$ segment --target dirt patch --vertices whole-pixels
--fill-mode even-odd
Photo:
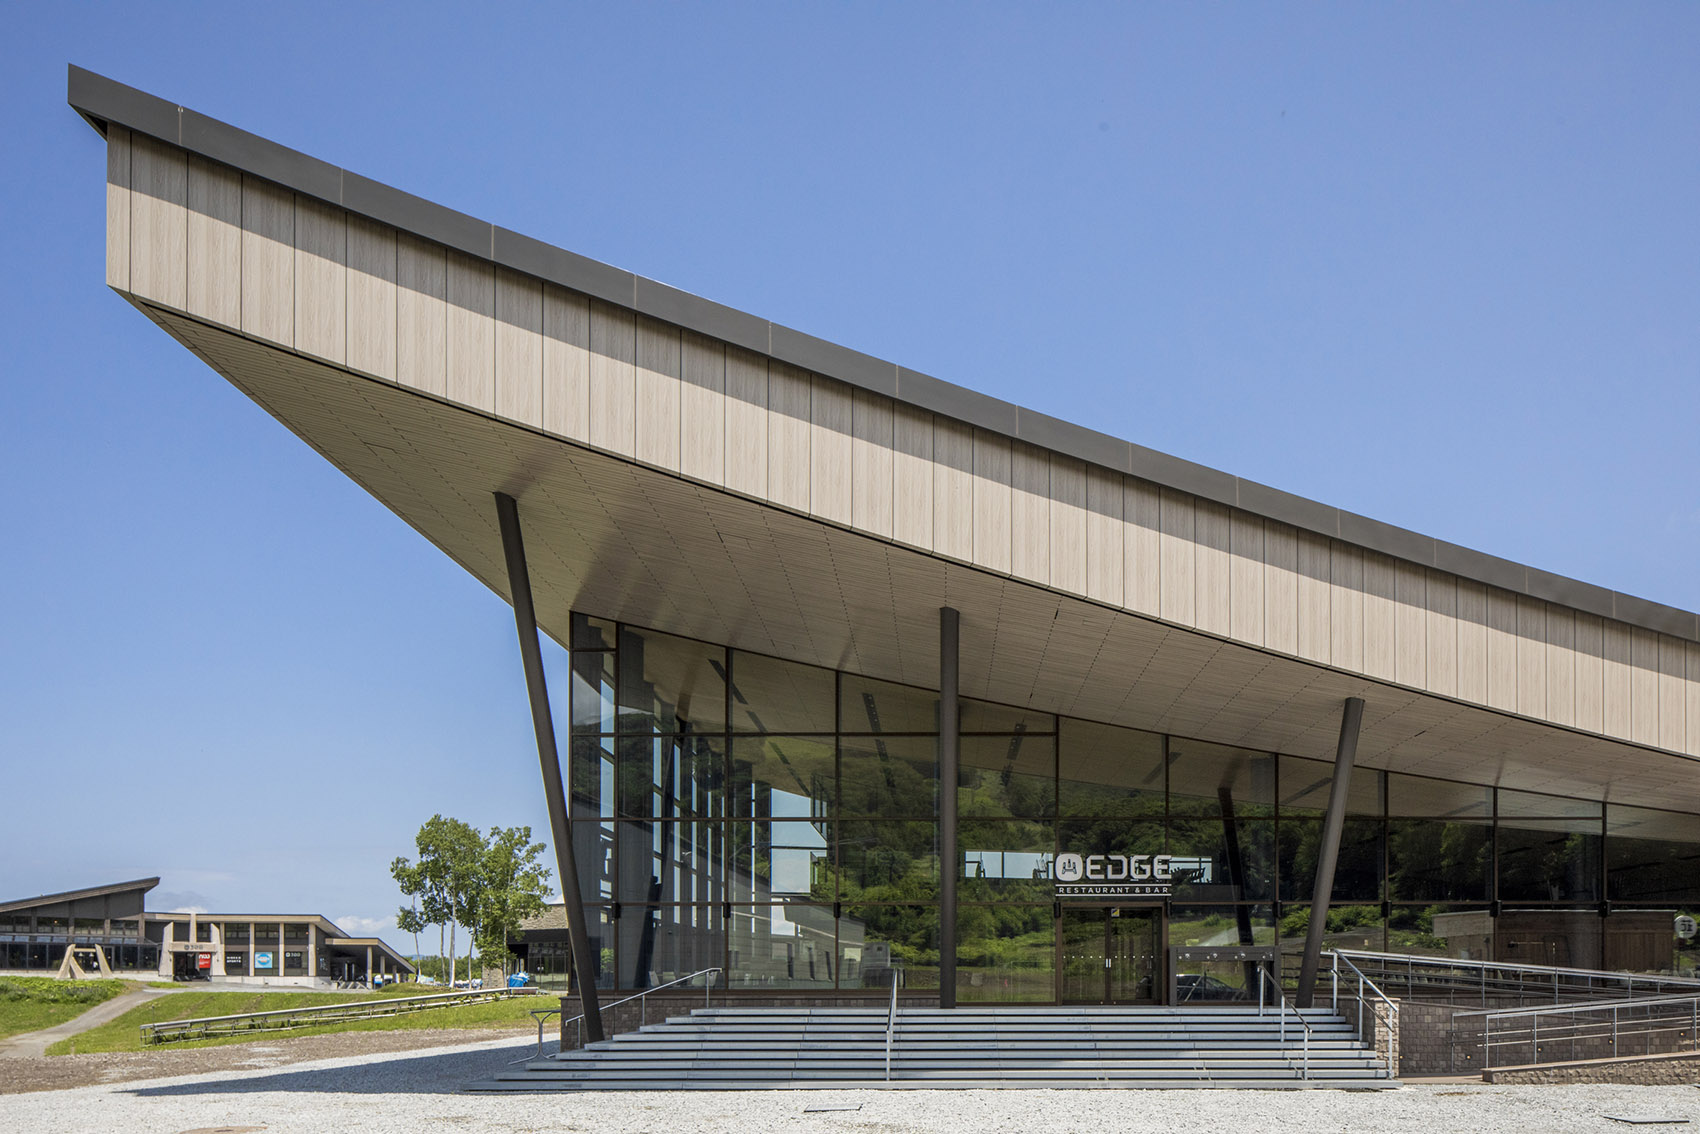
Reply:
[[[530,1029],[438,1029],[353,1032],[271,1039],[257,1042],[191,1049],[155,1049],[144,1051],[13,1058],[0,1065],[0,1094],[47,1091],[110,1083],[225,1071],[255,1070],[314,1060],[389,1053],[532,1035]]]

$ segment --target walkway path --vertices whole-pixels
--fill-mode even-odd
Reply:
[[[145,988],[125,993],[99,1004],[68,1021],[50,1028],[18,1034],[0,1040],[0,1059],[39,1057],[45,1056],[47,1048],[57,1042],[108,1022],[143,1003],[160,996],[172,995],[177,990]]]

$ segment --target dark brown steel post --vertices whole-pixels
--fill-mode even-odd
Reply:
[[[516,501],[500,491],[495,497],[518,635],[567,920],[574,990],[578,993],[584,1017],[584,1035],[586,1042],[600,1042],[604,1035],[574,849],[570,815],[565,798],[555,732],[549,704],[528,571]]]

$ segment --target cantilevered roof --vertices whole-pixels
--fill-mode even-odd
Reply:
[[[156,887],[161,880],[157,877],[147,878],[25,898],[0,903],[0,913],[32,908],[43,905],[92,899],[119,893],[135,891],[145,892]]]
[[[607,302],[958,421],[1095,465],[1464,579],[1690,641],[1700,642],[1700,615],[1473,550],[1290,493],[1049,416],[842,346],[460,213],[73,65],[69,68],[68,103],[100,131],[114,123],[420,237]]]

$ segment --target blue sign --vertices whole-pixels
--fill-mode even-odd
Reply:
[[[273,966],[273,953],[269,951],[263,951],[255,953],[255,965],[256,969],[271,969]]]

